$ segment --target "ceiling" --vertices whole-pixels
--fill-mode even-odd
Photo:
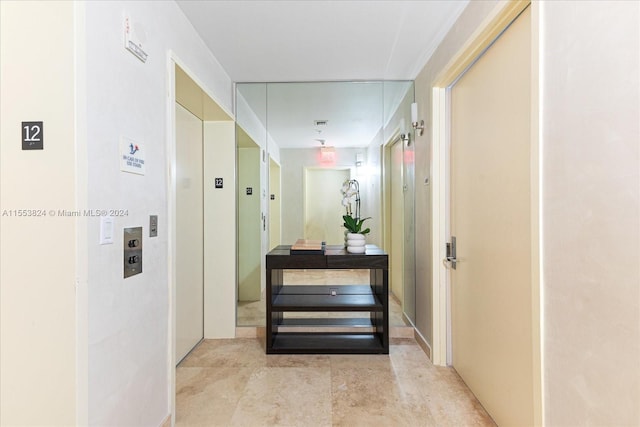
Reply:
[[[243,0],[223,1],[177,0],[178,5],[234,82],[331,81],[340,80],[413,80],[424,65],[467,4],[468,0],[391,1],[333,1],[305,0],[247,1]]]
[[[413,100],[413,81],[370,81],[368,82],[310,82],[264,83],[238,83],[237,88],[237,103],[248,108],[238,108],[236,119],[239,125],[259,139],[261,134],[260,129],[266,128],[271,138],[282,148],[305,148],[324,145],[338,147],[366,147],[377,138],[381,138],[379,131],[390,119],[389,115],[397,109],[399,104],[408,96]],[[260,122],[257,128],[251,122]]]
[[[468,0],[381,1],[279,0],[228,1],[176,0],[178,4],[211,51],[234,82],[299,82],[291,85],[270,85],[268,91],[252,85],[238,86],[239,103],[246,102],[252,120],[260,125],[280,148],[300,148],[320,146],[323,139],[328,147],[365,147],[371,142],[412,85],[374,82],[384,80],[413,81],[467,4]],[[252,126],[238,109],[236,120],[253,139],[260,131],[252,132]],[[316,126],[313,120],[329,120],[326,126]],[[331,82],[320,86],[317,82]]]

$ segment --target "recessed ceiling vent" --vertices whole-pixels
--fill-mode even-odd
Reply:
[[[314,125],[317,126],[326,126],[328,124],[328,120],[314,120]]]

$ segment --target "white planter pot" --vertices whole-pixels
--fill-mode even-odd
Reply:
[[[358,233],[348,233],[346,236],[346,244],[348,253],[357,253],[361,254],[366,252],[366,244],[365,235]]]

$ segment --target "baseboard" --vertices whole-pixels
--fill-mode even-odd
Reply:
[[[266,335],[266,327],[236,327],[235,338],[264,338]]]
[[[414,328],[415,328],[415,326],[412,321],[408,318],[404,312],[402,314],[402,319],[405,323],[405,324],[410,326]]]
[[[169,414],[161,424],[161,427],[171,427],[171,414]]]
[[[414,328],[414,337],[416,341],[420,347],[425,353],[430,360],[431,358],[431,348],[427,341],[426,340],[418,330]]]
[[[389,338],[414,338],[414,328],[410,326],[389,326]]]

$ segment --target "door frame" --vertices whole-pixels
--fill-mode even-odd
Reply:
[[[446,365],[451,363],[450,285],[449,271],[443,262],[446,257],[446,245],[450,235],[449,223],[450,213],[449,157],[450,141],[450,91],[457,79],[479,58],[522,11],[531,6],[532,39],[531,52],[531,80],[531,245],[532,302],[533,370],[534,421],[536,425],[542,424],[542,387],[541,326],[540,245],[540,189],[539,96],[539,6],[527,0],[518,0],[498,4],[485,20],[444,68],[432,84],[432,189],[432,284],[433,318],[432,360],[435,365]]]
[[[176,270],[176,217],[177,213],[176,194],[176,157],[177,149],[175,104],[176,106],[176,78],[175,67],[178,66],[196,83],[198,87],[228,115],[231,121],[235,122],[235,115],[227,110],[219,100],[195,74],[187,64],[178,57],[174,51],[168,50],[166,54],[166,89],[167,93],[165,108],[167,120],[166,125],[166,184],[167,206],[166,214],[167,256],[168,262],[166,267],[168,280],[167,288],[168,298],[168,364],[167,368],[169,381],[168,400],[170,407],[170,416],[171,425],[175,425],[176,411],[176,360],[175,356],[176,344],[176,285],[177,281]],[[234,305],[234,313],[232,321],[235,330],[235,302]],[[208,309],[205,301],[205,318]],[[234,302],[236,297],[234,292]]]
[[[268,204],[268,210],[267,208],[269,222],[268,231],[268,238],[267,253],[274,247],[271,239],[273,230],[272,231],[273,222],[277,220],[278,235],[277,237],[278,245],[281,244],[282,238],[282,234],[281,227],[282,229],[281,212],[282,207],[281,200],[281,181],[282,177],[281,172],[281,163],[275,159],[270,155],[268,155],[269,162],[267,183],[269,199],[267,200]],[[272,205],[270,197],[273,189],[272,174],[272,167],[277,168],[277,187],[276,204],[278,207],[277,218],[274,218],[274,214],[272,211]]]
[[[401,132],[399,127],[393,131],[391,135],[381,147],[382,167],[382,194],[383,240],[382,238],[383,247],[389,254],[391,250],[392,226],[391,221],[392,215],[391,190],[392,150],[394,145],[398,143],[402,144],[402,151],[404,156],[405,141]],[[404,313],[404,293],[405,289],[404,260],[401,267],[403,299],[400,303],[404,320],[409,320]],[[403,228],[402,232],[403,250],[404,248],[405,235],[404,218],[404,204],[402,205],[403,217]],[[403,186],[405,182],[405,171],[403,165],[401,171]]]

